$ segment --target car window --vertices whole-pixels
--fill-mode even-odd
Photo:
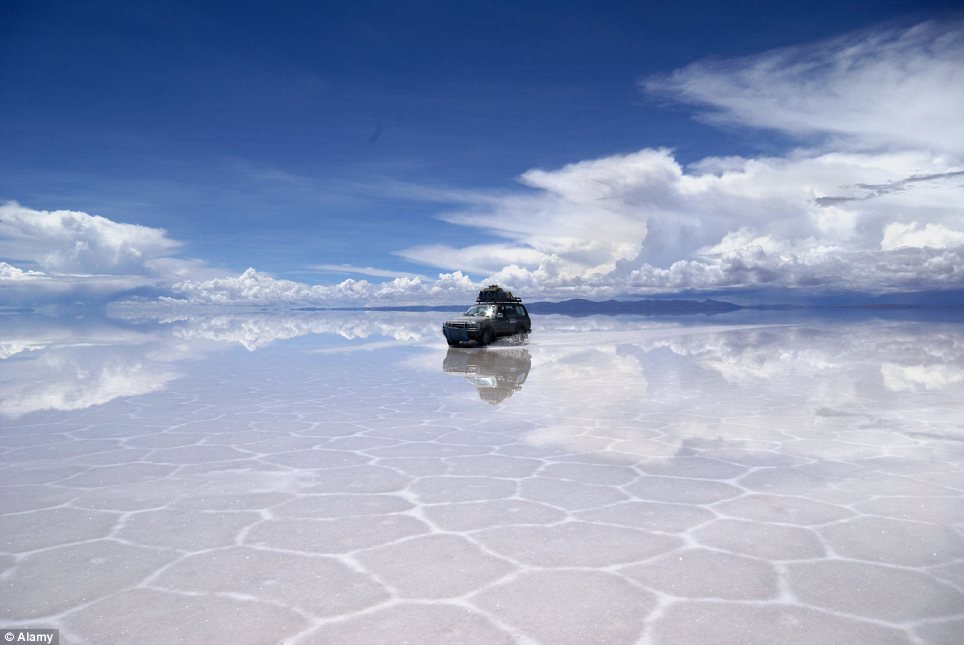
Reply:
[[[494,307],[491,305],[476,305],[471,307],[465,312],[464,316],[478,316],[483,317],[492,316],[494,312]]]

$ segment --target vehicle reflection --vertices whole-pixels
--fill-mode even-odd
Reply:
[[[461,375],[476,388],[481,400],[492,405],[497,405],[521,389],[527,378],[531,367],[531,356],[526,348],[472,349],[450,348],[447,353],[443,362],[443,371],[449,374]]]

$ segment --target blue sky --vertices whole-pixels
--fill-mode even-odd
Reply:
[[[207,302],[459,302],[479,282],[496,279],[528,294],[562,298],[750,288],[903,290],[964,287],[964,140],[959,115],[964,83],[964,30],[954,2],[719,3],[715,2],[650,3],[426,3],[66,2],[9,1],[0,6],[0,260],[0,297],[9,302],[121,298],[133,291]]]

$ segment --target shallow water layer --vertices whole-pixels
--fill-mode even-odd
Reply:
[[[531,338],[504,340],[489,348],[447,349],[440,335],[441,314],[352,313],[218,315],[96,321],[4,317],[0,327],[0,626],[55,627],[69,643],[271,642],[820,643],[957,643],[964,632],[964,328],[958,324],[858,321],[734,325],[621,318],[538,317]]]

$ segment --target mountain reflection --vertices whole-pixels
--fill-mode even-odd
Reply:
[[[528,350],[523,348],[497,349],[469,349],[449,348],[443,363],[443,371],[450,374],[461,375],[476,388],[481,400],[493,405],[500,403],[521,389],[528,376],[532,361]]]

